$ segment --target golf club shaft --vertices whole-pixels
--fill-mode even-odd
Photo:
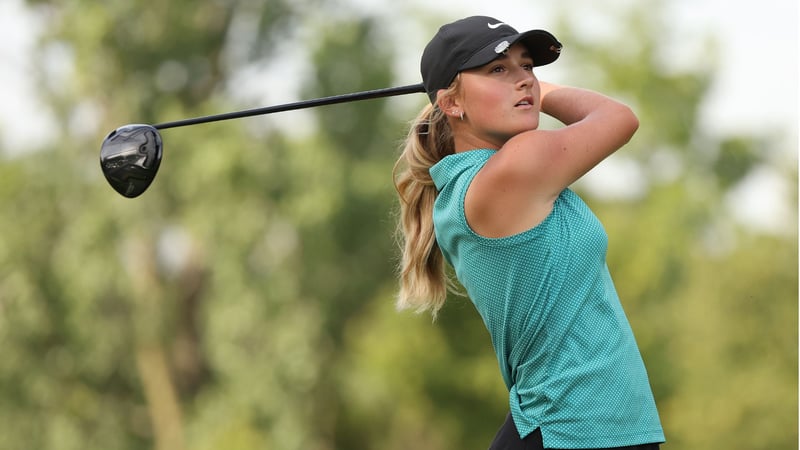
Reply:
[[[422,84],[410,85],[372,90],[333,96],[278,105],[221,114],[186,119],[152,125],[155,129],[164,129],[232,119],[240,118],[306,108],[362,100],[425,92]]]

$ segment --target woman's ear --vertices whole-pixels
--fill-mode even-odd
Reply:
[[[437,92],[437,97],[436,102],[439,109],[447,115],[456,117],[461,114],[462,110],[459,100],[452,93],[448,93],[447,90],[442,89]]]

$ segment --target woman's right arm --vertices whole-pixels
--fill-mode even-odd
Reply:
[[[630,140],[639,125],[638,119],[630,108],[622,103],[599,93],[583,89],[541,82],[541,111],[564,123],[565,127],[555,130],[539,130],[523,133],[509,140],[501,151],[508,164],[502,165],[516,174],[515,178],[522,188],[554,197]]]
[[[567,126],[554,130],[531,130],[513,137],[491,158],[476,176],[467,195],[465,207],[468,220],[476,231],[487,236],[496,237],[505,236],[528,229],[543,220],[549,213],[555,200],[561,192],[611,154],[628,142],[638,128],[638,119],[629,107],[604,95],[584,89],[541,83],[541,111],[563,122]]]

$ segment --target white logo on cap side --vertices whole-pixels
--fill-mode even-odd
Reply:
[[[503,25],[507,25],[506,24],[501,22],[502,23],[490,24],[492,23],[487,23],[487,26],[491,29],[496,29]]]

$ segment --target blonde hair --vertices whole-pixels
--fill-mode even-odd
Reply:
[[[398,309],[413,309],[418,312],[430,310],[434,319],[446,300],[448,292],[453,290],[453,284],[445,271],[444,257],[436,242],[433,224],[433,208],[437,193],[436,187],[429,173],[429,168],[446,156],[454,153],[453,135],[446,116],[438,106],[428,104],[413,121],[403,145],[403,150],[394,167],[393,175],[395,186],[399,196],[400,209],[396,235],[401,251],[399,270],[400,287],[396,302]],[[452,94],[456,88],[455,84],[446,92]]]

